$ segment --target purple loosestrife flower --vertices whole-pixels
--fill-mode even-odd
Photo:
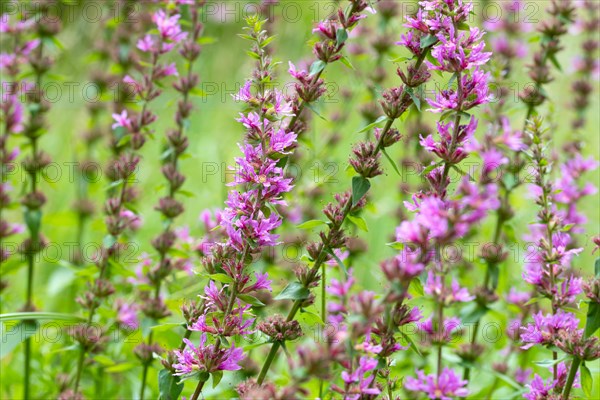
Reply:
[[[527,350],[537,344],[545,345],[552,345],[558,337],[559,330],[567,330],[581,332],[577,330],[578,324],[578,320],[574,314],[560,310],[555,314],[544,315],[541,311],[533,315],[534,322],[529,324],[525,327],[521,328],[521,340],[526,344],[521,347]]]
[[[452,369],[444,368],[440,375],[431,374],[427,375],[421,370],[417,370],[417,378],[410,377],[406,377],[405,382],[405,388],[410,391],[417,392],[423,392],[431,399],[451,400],[456,397],[466,397],[469,391],[465,388],[467,381],[460,379]]]
[[[591,157],[586,159],[582,157],[580,153],[576,153],[574,157],[568,160],[560,166],[561,176],[554,183],[557,192],[554,196],[555,201],[565,206],[566,210],[561,210],[560,215],[565,225],[572,225],[570,232],[579,233],[584,232],[582,227],[587,221],[587,217],[577,210],[578,202],[583,198],[597,193],[597,189],[591,182],[581,182],[583,175],[587,172],[595,170],[598,166],[598,162]]]
[[[426,283],[424,287],[425,293],[436,298],[440,301],[447,305],[458,302],[468,302],[474,300],[476,296],[471,296],[466,288],[461,288],[456,280],[454,278],[452,281],[451,287],[449,288],[442,285],[442,277],[438,275],[437,277],[432,271],[429,271]]]
[[[461,93],[453,89],[447,90],[443,90],[437,93],[435,99],[425,99],[433,108],[428,111],[436,113],[443,113],[447,111],[465,111],[482,104],[490,102],[492,98],[488,93],[488,81],[491,74],[482,72],[478,67],[469,75],[464,75],[461,79]]]
[[[532,369],[528,368],[524,369],[520,368],[515,369],[514,377],[515,381],[520,384],[523,385],[530,381],[530,377],[532,373]]]
[[[376,387],[372,387],[372,383],[375,378],[375,375],[366,375],[371,371],[372,371],[377,367],[378,361],[375,359],[364,356],[360,358],[358,366],[353,372],[342,371],[341,376],[346,388],[344,395],[344,400],[359,400],[364,395],[378,395],[382,392]]]
[[[252,318],[244,319],[244,313],[249,310],[251,306],[249,305],[242,306],[238,304],[238,308],[233,308],[231,312],[222,320],[216,317],[208,317],[206,314],[201,316],[198,320],[188,327],[189,330],[210,333],[214,335],[226,336],[245,335],[251,334],[254,330],[250,328],[256,320]],[[211,313],[219,310],[213,306],[209,305],[206,308],[206,313]],[[207,324],[207,319],[213,323],[211,324]]]
[[[436,321],[439,325],[438,327],[434,327],[434,320],[432,316],[428,319],[417,323],[418,329],[422,332],[424,341],[426,343],[430,343],[444,345],[449,343],[452,339],[454,334],[459,333],[462,328],[462,323],[458,317],[452,317],[446,318],[440,323]]]
[[[430,62],[426,61],[427,66],[431,69],[455,73],[471,69],[486,64],[489,60],[491,56],[491,52],[484,52],[485,42],[482,40],[484,33],[475,27],[471,27],[468,36],[465,31],[456,32],[453,24],[448,24],[442,32],[437,33],[437,37],[440,43],[433,48],[432,55],[438,63],[437,65]]]
[[[128,329],[130,330],[137,329],[139,325],[139,322],[137,314],[138,308],[136,304],[130,304],[121,299],[117,299],[115,302],[117,313],[117,323],[124,329]]]
[[[176,350],[177,363],[173,364],[173,367],[176,371],[174,375],[181,376],[190,375],[199,372],[211,372],[228,370],[233,371],[241,369],[239,362],[244,359],[242,348],[237,348],[233,345],[227,349],[220,349],[213,345],[208,344],[206,334],[201,334],[200,343],[197,347],[188,339],[183,339],[187,347],[182,351]]]
[[[421,136],[420,144],[428,151],[435,154],[441,159],[446,162],[455,164],[465,159],[469,155],[465,148],[469,143],[472,138],[477,127],[477,120],[472,116],[468,125],[459,125],[458,132],[453,150],[451,148],[453,133],[455,130],[455,123],[452,121],[446,123],[440,122],[437,123],[438,132],[440,136],[440,142],[435,141],[432,135],[428,135],[425,139]]]
[[[528,400],[541,400],[562,399],[561,393],[566,383],[568,373],[568,369],[564,362],[562,362],[557,365],[557,374],[556,378],[551,378],[544,382],[543,378],[536,374],[530,384],[525,385],[529,389],[528,393],[523,394],[523,397]],[[579,372],[577,373],[573,387],[579,387]]]

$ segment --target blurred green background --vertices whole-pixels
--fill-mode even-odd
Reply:
[[[245,54],[249,44],[237,36],[245,25],[243,15],[255,11],[254,2],[208,2],[214,9],[206,16],[203,52],[194,69],[200,75],[202,94],[194,98],[195,110],[191,118],[189,157],[180,164],[187,179],[183,189],[194,194],[185,200],[186,210],[176,223],[190,226],[192,237],[204,234],[197,216],[204,209],[222,208],[227,191],[222,175],[224,165],[231,165],[240,152],[236,145],[243,137],[242,125],[235,121],[241,108],[231,96],[250,75],[255,62]],[[49,113],[50,130],[41,140],[41,147],[50,154],[62,173],[61,178],[41,185],[49,200],[44,209],[42,231],[51,241],[62,245],[62,259],[68,259],[66,243],[76,239],[77,217],[71,205],[75,198],[76,186],[69,177],[69,163],[79,161],[86,150],[80,138],[89,125],[89,115],[80,88],[90,80],[90,71],[103,66],[90,57],[93,43],[100,37],[100,25],[75,18],[67,22],[58,37],[63,47],[53,49],[57,61],[49,81],[57,82],[62,94]],[[327,201],[336,193],[349,188],[351,174],[346,171],[351,146],[366,135],[358,132],[368,124],[359,111],[366,102],[375,101],[367,87],[367,76],[374,71],[376,61],[366,33],[351,36],[346,54],[355,71],[339,62],[329,66],[323,76],[331,90],[315,108],[327,121],[315,116],[301,148],[307,160],[319,160],[321,164],[319,178],[314,183],[315,163],[303,164],[300,187],[316,184],[321,186]],[[399,222],[395,215],[400,206],[399,179],[386,160],[381,159],[387,173],[373,180],[370,205],[362,217],[368,222],[369,232],[357,232],[368,244],[368,253],[353,261],[355,275],[362,287],[375,290],[384,285],[378,266],[380,261],[396,253],[388,245]],[[314,37],[311,31],[316,21],[332,12],[335,1],[283,1],[272,9],[275,21],[268,29],[277,36],[271,45],[274,61],[281,62],[277,70],[281,86],[290,81],[287,71],[288,60],[297,64],[312,61],[310,42]],[[145,223],[133,239],[139,244],[137,254],[153,252],[149,242],[161,226],[160,215],[152,209],[162,195],[159,159],[165,130],[173,126],[173,117],[176,107],[176,93],[167,85],[164,95],[150,105],[159,118],[153,126],[156,136],[143,147],[138,186],[142,194],[137,208]],[[551,128],[552,145],[562,162],[561,144],[573,136],[570,124],[575,115],[571,107],[572,59],[580,53],[581,37],[568,34],[558,59],[564,71],[552,71],[556,78],[547,88],[550,100],[539,111]],[[82,288],[82,281],[76,282],[73,270],[49,255],[36,266],[35,303],[44,311],[77,312],[72,285]],[[598,194],[585,199],[580,206],[589,219],[585,233],[577,239],[584,250],[574,262],[575,268],[587,276],[593,269],[591,236],[600,233],[600,211]],[[585,155],[600,159],[600,122],[598,84],[595,80],[587,124],[583,131],[586,139]],[[2,294],[1,313],[17,311],[23,302],[26,268],[15,268],[1,276],[11,284]],[[517,239],[527,232],[527,224],[535,219],[536,207],[525,185],[511,199],[517,215],[511,222]],[[17,350],[2,360],[1,398],[14,398],[20,391],[21,351]],[[523,248],[516,260],[510,257],[501,270],[499,291],[504,294],[512,286],[527,289],[520,276],[525,252]],[[62,346],[44,343],[38,347],[43,357],[36,357],[35,364],[40,370],[48,372],[38,384],[51,384],[56,366],[46,355]],[[392,60],[402,55],[399,49],[392,49],[392,53],[381,62],[388,75],[382,87],[398,86],[402,83],[395,73],[397,66]],[[86,241],[100,243],[105,232],[102,214],[97,212],[86,234]],[[530,58],[518,60],[513,73],[514,88],[522,88],[529,80],[524,69]],[[509,104],[513,128],[522,126],[526,110],[522,103],[515,101]],[[460,279],[463,284],[471,288],[480,283],[484,270],[482,265],[475,265],[475,269]],[[89,186],[99,211],[105,195],[106,181],[102,180]],[[495,218],[487,218],[476,241],[491,240]],[[391,157],[399,161],[413,150],[401,143],[388,150]],[[133,372],[125,378],[130,389],[120,389],[122,398],[137,392],[133,381],[139,372]],[[103,165],[109,154],[103,143],[94,150],[93,158]],[[395,42],[405,30],[398,17],[390,28]],[[376,14],[364,21],[371,31],[378,31],[379,20]],[[536,18],[543,19],[547,1],[533,1],[538,8]],[[12,222],[22,221],[22,212],[17,207],[7,215]],[[80,83],[75,89],[75,101],[69,99],[66,82]],[[423,119],[433,128],[438,115],[426,112]],[[597,170],[585,177],[599,187],[600,176]],[[340,137],[334,147],[326,147],[327,138],[333,133]],[[343,109],[349,118],[342,123],[333,121]],[[177,333],[165,334],[165,341],[178,343]],[[81,14],[82,4],[68,6],[76,16]],[[411,10],[414,2],[402,2],[400,10]],[[480,139],[487,128],[482,120],[477,131]],[[109,115],[104,115],[103,124],[107,129],[112,122]],[[20,191],[19,177],[14,176],[15,194]],[[291,193],[300,203],[310,199]],[[63,363],[65,352],[53,353]],[[405,130],[402,121],[395,124],[401,133]],[[179,321],[176,300],[173,321]],[[530,54],[537,49],[538,43],[530,43]],[[413,174],[406,179],[413,184],[418,178]],[[323,170],[324,162],[332,162],[328,170]],[[487,318],[507,318],[497,313]],[[342,91],[349,91],[351,96],[343,98]],[[332,180],[323,179],[333,170]],[[285,275],[273,270],[275,278]],[[216,164],[219,173],[211,174]]]

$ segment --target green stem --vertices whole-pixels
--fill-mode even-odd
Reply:
[[[569,398],[570,392],[574,382],[578,368],[581,363],[581,359],[577,357],[574,357],[569,373],[562,397],[563,400],[568,400]]]
[[[27,338],[25,342],[24,354],[25,354],[24,377],[24,399],[30,399],[30,372],[31,350],[31,338]]]
[[[199,396],[202,391],[204,385],[206,381],[199,381],[199,382],[190,400],[197,400]]]
[[[74,388],[74,394],[78,393],[79,385],[83,369],[83,365],[85,358],[85,356],[86,352],[82,350],[83,351],[80,351],[77,368],[75,381]]]
[[[142,400],[144,399],[144,395],[146,383],[148,369],[149,363],[145,362],[143,368],[142,379],[139,398]]]
[[[191,337],[192,331],[188,329],[186,329],[186,331],[184,335],[184,339],[188,339]],[[180,345],[179,351],[183,351],[185,349],[186,345],[186,344],[182,339],[182,343]]]
[[[489,391],[487,397],[486,395],[486,400],[491,400],[493,394],[497,388],[499,381],[500,380],[496,377]]]

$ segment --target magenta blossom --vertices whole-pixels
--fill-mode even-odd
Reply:
[[[451,400],[455,397],[466,397],[469,391],[465,388],[467,381],[459,378],[454,371],[448,368],[444,368],[439,377],[434,374],[425,375],[422,370],[417,370],[417,378],[410,377],[406,377],[405,385],[406,389],[416,392],[423,392],[431,399]]]
[[[207,372],[209,373],[221,370],[226,370],[233,371],[241,369],[239,362],[243,360],[244,356],[241,348],[237,348],[233,345],[229,348],[225,349],[215,347],[217,346],[207,344],[207,339],[206,334],[202,334],[200,340],[200,344],[197,348],[189,339],[183,339],[186,344],[186,348],[182,351],[176,350],[177,363],[172,364],[176,371],[174,375],[181,376],[191,374],[197,372]]]
[[[137,315],[137,306],[134,304],[129,304],[119,298],[115,303],[117,310],[117,317],[116,319],[118,324],[125,329],[131,329],[129,330],[137,329],[139,325],[139,321]]]
[[[546,345],[553,344],[558,337],[559,330],[567,330],[581,332],[577,330],[578,324],[578,320],[574,314],[564,311],[559,309],[555,314],[551,314],[543,315],[541,311],[533,315],[534,322],[529,324],[525,327],[521,328],[521,339],[525,344],[520,348],[528,349],[537,344]]]

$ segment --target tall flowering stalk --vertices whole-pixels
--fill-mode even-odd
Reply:
[[[72,262],[80,266],[84,261],[82,251],[84,244],[85,231],[90,219],[96,211],[96,205],[90,193],[90,181],[96,177],[89,175],[91,168],[96,162],[94,158],[94,152],[102,139],[108,139],[108,144],[112,151],[112,163],[126,146],[122,146],[121,137],[122,131],[112,129],[105,121],[105,112],[111,109],[118,114],[133,100],[132,92],[127,85],[123,83],[123,78],[131,73],[137,61],[137,55],[132,44],[137,34],[142,30],[145,23],[144,13],[140,13],[140,20],[135,15],[136,2],[131,1],[114,4],[118,12],[114,21],[108,19],[109,13],[101,19],[98,32],[104,34],[105,38],[95,43],[95,56],[99,58],[99,66],[90,72],[90,78],[100,91],[100,100],[92,102],[88,106],[90,122],[89,128],[80,136],[85,146],[85,153],[81,158],[77,166],[77,197],[74,203],[74,208],[77,214],[76,250]],[[113,98],[108,101],[102,101],[109,93],[113,88]],[[112,184],[120,179],[116,176],[108,174]],[[114,193],[116,186],[110,186],[109,195]]]
[[[405,45],[414,55],[415,61],[409,65],[407,75],[399,69],[398,73],[405,85],[385,91],[381,103],[385,116],[378,122],[386,121],[384,128],[376,130],[375,137],[376,141],[367,140],[356,145],[353,150],[353,156],[349,159],[350,164],[359,175],[353,178],[352,190],[334,195],[336,203],[330,203],[322,210],[328,220],[329,231],[320,233],[320,241],[308,243],[307,249],[310,260],[310,267],[302,266],[295,271],[298,282],[290,283],[278,298],[295,300],[286,318],[287,323],[292,324],[299,310],[313,302],[310,290],[321,282],[323,302],[326,303],[326,266],[328,261],[336,261],[335,252],[346,246],[346,239],[343,225],[349,215],[359,213],[366,203],[365,196],[370,187],[370,179],[383,173],[380,167],[379,159],[385,148],[391,146],[400,139],[400,134],[392,125],[413,103],[416,98],[414,90],[431,77],[426,70],[423,63],[431,47],[438,40],[433,34],[436,30],[424,24],[416,28],[411,25],[412,29],[402,40],[401,44]],[[286,342],[276,340],[272,345],[257,380],[258,386],[262,385],[279,348]]]
[[[439,139],[434,139],[433,134],[421,138],[420,144],[429,152],[437,156],[440,160],[428,167],[424,173],[432,189],[428,192],[417,193],[406,207],[415,213],[414,220],[402,222],[397,231],[397,242],[410,244],[418,250],[406,251],[395,262],[399,271],[420,269],[429,264],[424,292],[434,298],[434,312],[431,317],[418,325],[428,344],[437,346],[437,372],[427,376],[424,371],[417,371],[417,378],[407,378],[406,388],[411,391],[426,393],[431,398],[465,397],[468,392],[465,387],[467,381],[459,378],[451,369],[443,368],[442,349],[450,340],[454,331],[461,325],[457,317],[446,318],[443,311],[451,304],[471,301],[475,298],[454,279],[449,287],[445,280],[451,268],[441,258],[441,248],[451,244],[466,235],[473,225],[485,217],[488,211],[497,209],[496,185],[486,181],[482,188],[465,178],[458,185],[453,196],[449,192],[449,170],[454,169],[461,171],[457,165],[468,156],[478,120],[466,113],[473,108],[489,101],[487,81],[490,74],[484,74],[479,68],[489,60],[491,54],[484,52],[483,32],[474,27],[469,28],[464,25],[474,5],[460,1],[448,2],[426,1],[420,3],[423,9],[430,12],[430,21],[425,20],[421,11],[410,23],[414,26],[437,26],[436,38],[439,42],[433,46],[432,53],[436,63],[426,61],[429,68],[452,74],[452,81],[456,81],[456,89],[441,90],[433,99],[427,99],[432,112],[443,114],[437,126]],[[467,124],[461,126],[461,118],[471,116]]]
[[[11,40],[9,51],[0,53],[0,71],[9,79],[0,81],[3,96],[0,100],[0,122],[2,129],[2,133],[0,137],[0,156],[2,163],[0,186],[0,265],[6,262],[11,255],[4,241],[11,236],[23,231],[23,226],[7,221],[5,211],[13,204],[10,195],[13,189],[9,177],[16,167],[14,162],[19,154],[19,148],[10,149],[11,138],[24,131],[25,121],[24,109],[20,96],[27,85],[27,81],[21,81],[19,77],[22,69],[25,65],[31,52],[40,45],[40,39],[24,40],[28,32],[34,24],[34,20],[30,18],[11,22],[9,14],[1,14],[0,19],[0,31]],[[0,288],[8,284],[0,281]]]
[[[244,357],[242,349],[229,342],[228,337],[249,335],[254,320],[250,313],[250,307],[262,304],[254,297],[260,290],[270,290],[270,282],[266,273],[248,271],[254,256],[260,254],[264,248],[277,245],[278,235],[273,232],[282,223],[281,216],[273,209],[277,205],[285,205],[281,196],[292,189],[291,179],[286,177],[283,168],[277,165],[280,159],[290,154],[296,143],[296,134],[284,128],[284,120],[292,115],[292,108],[280,90],[267,88],[267,84],[271,81],[273,64],[265,49],[271,40],[262,28],[263,22],[255,16],[248,19],[248,34],[242,37],[253,42],[253,51],[258,61],[253,80],[244,84],[235,98],[245,104],[246,112],[241,114],[238,120],[246,130],[244,143],[239,145],[244,156],[236,159],[235,178],[231,185],[240,189],[229,191],[226,207],[221,214],[220,225],[227,235],[224,241],[214,244],[202,262],[207,272],[215,278],[205,287],[203,313],[188,329],[201,332],[201,339],[198,347],[185,338],[186,348],[175,352],[178,361],[171,365],[175,376],[194,377],[199,381],[191,398],[195,400],[199,397],[206,382],[211,375],[214,383],[218,383],[224,371],[240,369],[239,363]]]
[[[173,49],[186,35],[179,27],[178,16],[168,16],[164,10],[159,10],[153,14],[152,19],[158,32],[156,36],[148,34],[137,42],[137,48],[148,56],[150,60],[146,67],[140,67],[143,76],[138,81],[128,75],[124,79],[143,106],[138,114],[124,110],[119,114],[112,114],[115,121],[111,128],[121,131],[121,138],[117,145],[125,147],[117,159],[112,161],[108,168],[108,174],[112,181],[111,189],[119,189],[105,202],[107,236],[103,239],[103,247],[97,256],[96,265],[99,270],[99,278],[89,285],[89,290],[77,300],[81,306],[88,311],[87,322],[74,328],[71,336],[79,343],[80,353],[75,378],[73,392],[75,396],[79,395],[79,383],[85,367],[85,358],[87,353],[100,350],[104,339],[102,333],[92,332],[91,326],[98,308],[115,291],[110,279],[110,266],[119,262],[119,250],[123,248],[119,238],[128,230],[136,229],[140,222],[139,217],[131,210],[126,207],[136,199],[136,192],[133,186],[135,175],[140,159],[137,153],[144,144],[151,124],[156,120],[156,116],[148,108],[148,104],[162,93],[157,84],[165,78],[177,73],[175,64],[164,64],[159,62],[160,58]]]
[[[590,80],[600,80],[600,65],[598,59],[598,51],[600,44],[598,38],[598,34],[600,30],[600,22],[598,14],[600,7],[598,3],[591,0],[584,0],[578,11],[579,15],[576,24],[585,36],[581,48],[581,55],[574,59],[577,79],[572,83],[571,87],[575,94],[574,98],[572,102],[572,106],[576,113],[576,117],[572,123],[572,128],[576,130],[582,129],[586,123],[586,112],[590,103],[590,96],[593,91],[593,87],[589,84]]]
[[[27,261],[27,285],[24,311],[35,311],[33,296],[36,256],[48,244],[46,238],[41,234],[42,208],[46,201],[46,197],[39,187],[41,172],[51,161],[49,155],[41,149],[39,141],[42,135],[48,131],[47,114],[50,108],[50,104],[45,97],[43,85],[45,76],[53,65],[53,58],[47,54],[47,45],[61,29],[60,21],[47,15],[50,5],[50,1],[39,5],[38,14],[34,13],[24,14],[22,20],[16,23],[15,30],[19,32],[19,26],[23,27],[30,24],[35,34],[35,39],[27,43],[17,52],[13,54],[13,62],[18,63],[20,58],[26,55],[33,73],[33,82],[27,84],[27,105],[29,112],[28,122],[23,126],[22,133],[25,138],[30,149],[30,154],[26,156],[22,162],[23,169],[27,174],[27,189],[21,201],[24,211],[24,219],[29,235],[23,242],[20,249]],[[31,338],[26,338],[24,345],[24,398],[29,398],[30,394],[31,364]]]
[[[557,59],[557,53],[561,50],[560,41],[561,37],[567,33],[567,29],[570,23],[572,23],[575,9],[571,1],[567,0],[552,0],[550,6],[547,10],[551,18],[542,22],[537,32],[541,35],[541,43],[539,51],[534,54],[533,59],[533,63],[529,67],[529,76],[535,85],[526,87],[520,94],[520,98],[527,106],[526,122],[532,116],[537,108],[547,100],[547,96],[544,86],[553,80],[550,70],[550,63],[554,64],[559,70],[560,68]]]
[[[572,240],[570,230],[558,213],[555,206],[555,189],[548,177],[552,163],[545,157],[546,145],[541,119],[537,118],[528,123],[527,132],[532,138],[531,158],[536,169],[535,182],[536,202],[540,208],[537,223],[530,226],[532,240],[536,243],[538,250],[534,253],[535,259],[527,265],[523,277],[527,282],[533,285],[540,296],[549,299],[551,304],[551,313],[545,314],[541,311],[533,315],[534,322],[522,328],[520,337],[524,344],[522,348],[527,349],[537,345],[552,348],[553,367],[553,375],[551,380],[545,383],[537,374],[529,387],[530,391],[525,397],[531,400],[552,393],[563,393],[561,398],[566,400],[574,383],[578,367],[585,361],[592,361],[600,357],[600,344],[597,338],[589,338],[589,332],[578,329],[578,321],[575,315],[564,309],[569,305],[574,303],[578,295],[583,291],[582,280],[570,273],[571,259],[582,250],[568,247]],[[573,357],[569,368],[562,362],[558,362],[558,349]]]
[[[200,11],[205,1],[194,1],[188,8],[191,16],[190,23],[190,31],[182,42],[179,54],[187,61],[185,72],[173,85],[176,91],[180,93],[181,98],[178,102],[175,119],[176,128],[166,132],[167,145],[162,157],[163,161],[162,172],[167,182],[167,195],[161,198],[155,208],[162,214],[164,230],[151,242],[159,256],[159,261],[149,269],[146,275],[146,279],[154,289],[153,293],[141,292],[142,306],[142,312],[151,320],[159,321],[170,314],[160,296],[162,281],[171,274],[174,268],[181,268],[185,267],[186,260],[177,260],[169,254],[176,240],[176,233],[173,229],[173,221],[184,211],[183,204],[175,198],[185,181],[185,177],[179,170],[179,160],[188,147],[188,139],[186,134],[193,105],[190,99],[190,93],[198,84],[199,79],[197,74],[193,73],[194,63],[200,55],[201,50],[198,40],[202,32],[203,25],[200,21]],[[153,344],[153,334],[151,330],[146,343],[142,343],[136,347],[135,352],[143,364],[142,383],[139,399],[143,399],[146,385],[147,372],[154,359],[153,353],[161,353],[162,349]]]

